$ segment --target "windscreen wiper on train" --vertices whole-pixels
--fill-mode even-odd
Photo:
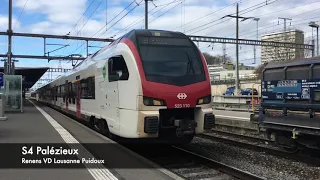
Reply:
[[[186,52],[187,57],[188,59],[187,70],[186,75],[188,75],[191,67],[193,73],[194,75],[194,70],[193,63],[189,55],[188,56],[188,52]]]

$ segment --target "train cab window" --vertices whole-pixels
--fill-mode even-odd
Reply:
[[[128,80],[129,76],[129,74],[127,66],[125,61],[123,57],[121,56],[117,56],[109,59],[108,64],[108,74],[109,82],[123,80]]]

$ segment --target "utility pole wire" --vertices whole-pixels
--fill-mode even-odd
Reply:
[[[80,32],[88,22],[91,18],[93,14],[94,14],[101,4],[103,0],[101,0],[98,5],[95,9],[91,14],[87,20],[83,25],[79,31]]]
[[[117,35],[122,33],[121,32],[128,30],[130,27],[134,26],[144,20],[144,15],[141,16],[135,21],[130,24],[124,28],[120,30],[118,30],[114,36],[111,37],[119,36]],[[154,8],[147,12],[150,14],[153,10],[154,10],[159,7],[164,6],[151,14],[152,15],[153,15],[165,8],[165,6],[172,4],[179,1],[175,0],[169,3],[159,5],[155,5],[154,2],[156,0],[152,1],[155,6]],[[178,0],[180,1],[182,0]]]
[[[317,1],[312,2],[305,4],[301,4],[297,6],[293,6],[288,8],[275,11],[267,13],[257,16],[255,16],[260,18],[266,15],[273,14],[279,12],[286,11],[284,10],[289,10],[303,6],[315,3],[320,2],[319,0]],[[230,28],[234,25],[228,25],[230,26],[226,26],[226,27],[215,30],[216,31],[220,31],[227,28]],[[260,26],[259,30],[263,29],[267,29],[266,28],[262,28],[267,26],[270,27],[270,24],[265,24],[267,25]],[[242,35],[241,33],[243,33],[249,31],[251,33],[255,33],[255,31],[245,30],[247,31],[243,31],[239,34]],[[312,10],[304,13],[303,13],[293,16],[291,17],[293,17],[303,14],[314,11],[316,10]],[[315,9],[317,10],[319,9]],[[248,34],[247,32],[246,34]]]
[[[218,18],[220,19],[217,19],[208,23],[202,25],[187,31],[188,32],[193,31],[191,30],[195,30],[201,27],[205,27],[203,26],[211,25],[207,27],[206,27],[195,32],[192,32],[192,34],[202,31],[218,24],[222,24],[221,23],[231,20],[231,19],[226,20],[218,23],[216,24],[210,25],[211,24],[218,21],[222,19],[223,18]],[[271,2],[270,1],[267,5],[261,6],[259,7],[244,13],[243,14],[247,13],[260,8],[271,4],[277,1],[278,1],[280,0],[275,0]],[[259,3],[243,10],[239,11],[239,13],[246,10],[259,5],[263,3]],[[234,13],[230,14],[232,15],[236,14]]]
[[[124,11],[126,10],[124,9],[126,9],[132,5],[135,1],[135,0],[132,1],[132,2],[119,13],[108,22],[110,23],[111,22]],[[107,23],[95,33],[90,37],[92,38],[93,37],[98,33],[109,24]],[[82,45],[78,47],[73,51],[72,52],[71,54],[76,51],[84,45],[83,43]],[[92,44],[91,42],[89,46],[93,45]],[[107,29],[106,31],[108,31]]]
[[[21,12],[20,13],[18,18],[13,28],[14,30],[21,16],[24,11],[26,5],[28,1],[29,0],[26,0],[26,1]]]
[[[100,6],[103,0],[100,0],[100,1],[98,5],[95,9],[91,14],[84,24],[83,25],[80,30],[77,31],[77,35],[78,35],[80,31],[81,31],[91,18],[96,11]],[[71,40],[65,47],[70,46],[74,41],[75,40]],[[85,12],[87,11],[94,1],[95,0],[93,0]],[[82,18],[81,16],[80,18],[74,27],[75,28],[76,26]],[[80,47],[82,47],[84,43],[83,44],[82,42]],[[69,36],[72,30],[68,33]],[[85,14],[84,12],[83,16]]]
[[[171,8],[165,12],[154,19],[147,24],[149,24],[153,22],[154,21],[167,13],[178,6],[178,5],[182,4],[182,2],[186,1],[184,0],[183,1],[176,5]]]
[[[198,18],[199,19],[196,19],[192,21],[190,21],[186,23],[183,25],[177,27],[171,30],[176,30],[177,29],[185,26],[192,23],[199,21],[199,20],[209,16],[220,11],[229,7],[233,6],[236,2],[233,3],[227,6],[222,8],[210,13]]]
[[[82,15],[78,20],[74,26],[72,28],[67,34],[68,35],[70,35],[72,31],[77,25],[85,14],[91,6],[95,0],[92,0],[91,2],[85,11]]]
[[[116,24],[120,21],[131,12],[137,7],[138,7],[143,0],[141,0],[139,4],[134,7],[123,16],[116,22],[110,27],[109,28],[108,30],[99,35],[99,37],[100,37],[107,32]],[[103,29],[104,29],[105,26],[103,26],[103,27],[99,29],[96,33],[93,33],[95,34],[91,36],[93,37],[97,34]],[[76,51],[81,47],[84,45],[82,45],[76,49],[74,51],[73,50],[71,54]],[[90,46],[93,44],[91,43],[88,45]],[[132,4],[134,2],[133,0]]]
[[[114,26],[119,22],[130,13],[137,7],[138,7],[143,0],[141,0],[139,4],[135,6],[123,16],[111,26],[108,30],[98,36],[100,37],[104,34],[106,33]],[[103,29],[103,28],[98,31],[98,32]]]
[[[127,6],[119,13],[113,18],[107,23],[110,23],[123,12],[135,2],[135,0],[134,0]],[[103,26],[102,30],[104,28]]]

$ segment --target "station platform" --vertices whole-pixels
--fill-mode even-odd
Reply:
[[[140,180],[159,180],[182,179],[171,172],[161,168],[150,161],[94,131],[80,123],[64,115],[57,111],[33,101],[26,100],[24,106],[24,113],[6,113],[8,121],[0,121],[0,145],[5,146],[9,146],[9,144],[34,143],[40,144],[43,143],[60,143],[64,144],[68,143],[79,143],[81,151],[98,159],[103,158],[110,167],[98,166],[95,168],[84,168],[63,169],[57,168],[45,169],[41,168],[33,169],[5,168],[0,168],[0,180],[99,180],[117,179]],[[82,146],[83,143],[93,143],[100,144],[99,149],[91,154],[91,149]],[[8,155],[1,153],[0,158],[3,160]],[[11,154],[17,152],[6,152]]]
[[[231,132],[244,135],[250,135],[257,134],[258,132],[258,125],[250,122],[250,113],[248,112],[231,111],[221,110],[214,110],[213,113],[215,115],[216,119],[216,128],[214,129]]]
[[[252,113],[248,112],[231,111],[225,110],[213,110],[213,115],[214,113],[216,117],[219,118],[224,119],[222,118],[228,119],[226,118],[232,119],[246,121],[250,121],[250,114]]]

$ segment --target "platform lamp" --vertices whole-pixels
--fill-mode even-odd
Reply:
[[[257,41],[259,37],[258,34],[258,22],[260,19],[261,18],[251,17],[245,17],[247,18],[243,18],[240,22],[244,21],[248,19],[252,19],[252,20],[256,21],[256,29],[257,27],[256,32],[256,39]],[[254,45],[254,62],[251,64],[256,64],[256,45]]]
[[[317,56],[319,56],[319,32],[318,34],[319,30],[318,32],[319,27],[320,26],[313,21],[311,21],[310,23],[309,21],[309,26],[312,27],[312,31],[313,33],[313,28],[316,28],[317,30]]]

